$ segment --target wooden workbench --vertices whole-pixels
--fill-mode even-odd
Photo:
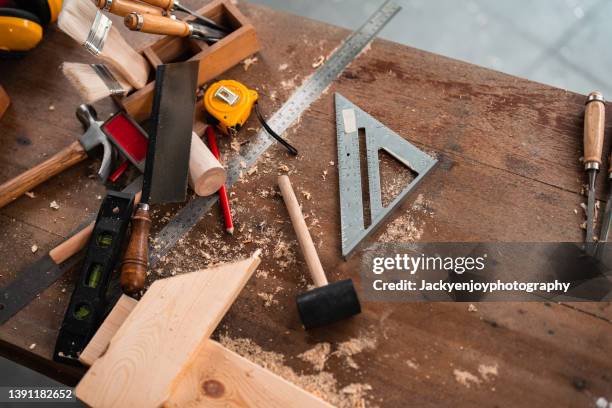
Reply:
[[[310,283],[282,201],[274,192],[277,174],[289,171],[330,279],[359,278],[359,253],[346,262],[341,259],[336,146],[333,92],[339,92],[416,145],[440,158],[440,165],[370,241],[581,241],[583,232],[581,151],[584,97],[383,40],[376,40],[302,117],[286,136],[300,149],[300,158],[291,158],[277,144],[231,193],[238,231],[234,237],[225,237],[216,207],[151,274],[151,278],[198,269],[216,261],[234,259],[262,247],[264,261],[215,334],[226,339],[248,339],[266,351],[283,354],[284,364],[299,374],[320,374],[314,367],[296,356],[324,341],[335,351],[339,343],[367,337],[369,346],[352,356],[354,364],[347,364],[340,352],[331,356],[323,369],[334,377],[339,394],[349,398],[354,389],[341,389],[353,383],[368,384],[362,388],[366,404],[385,406],[477,406],[591,406],[598,397],[612,398],[612,308],[609,303],[546,304],[542,303],[492,303],[475,305],[440,303],[399,304],[365,303],[362,315],[336,326],[305,333],[297,320],[293,299]],[[0,122],[0,182],[9,179],[75,140],[82,130],[73,113],[81,100],[58,69],[62,61],[92,61],[85,51],[57,29],[49,29],[41,46],[20,60],[0,62],[0,80],[14,103]],[[97,211],[104,188],[93,178],[95,161],[86,161],[35,190],[35,198],[22,197],[0,211],[0,284],[4,284]],[[348,34],[347,30],[239,2],[239,7],[256,27],[263,49],[249,68],[239,65],[222,77],[239,80],[260,91],[263,110],[271,114],[314,69],[313,64],[331,53]],[[79,370],[62,368],[49,360],[71,291],[74,274],[61,279],[0,328],[2,354],[72,384],[82,375]],[[161,228],[177,207],[158,209],[155,228]],[[245,143],[257,130],[253,117],[238,139]],[[109,101],[95,105],[104,117],[114,109]],[[599,199],[605,199],[605,177],[600,177]],[[141,44],[149,37],[129,34],[130,41]],[[231,152],[228,140],[221,141],[222,151]],[[49,207],[51,200],[59,204],[58,211]]]

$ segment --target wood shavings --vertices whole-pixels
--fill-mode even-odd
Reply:
[[[258,169],[258,168],[259,167],[255,166],[251,168],[247,171],[247,175],[249,175],[249,176],[254,174],[257,173]]]
[[[285,364],[285,358],[282,354],[266,351],[249,339],[233,339],[226,335],[220,335],[220,343],[229,349],[278,375],[288,381],[339,408],[363,408],[367,406],[367,393],[373,389],[370,384],[354,383],[341,387],[333,374],[322,370],[316,374],[310,375],[297,374],[293,369]]]
[[[434,213],[428,209],[429,205],[422,194],[419,194],[412,207],[410,212],[400,216],[388,225],[385,232],[378,239],[379,242],[415,242],[420,239],[424,231],[424,223],[423,216],[432,217]]]
[[[283,71],[284,71],[288,68],[288,64],[286,63],[282,63],[284,64],[279,65],[278,70],[282,72]]]
[[[28,350],[32,350],[35,349],[37,345],[36,343],[32,343],[28,348],[30,349]]]
[[[302,191],[302,193],[303,197],[307,200],[311,200],[312,196],[308,191]]]
[[[55,111],[55,107],[52,103],[50,106],[49,104],[48,110],[51,111]]]
[[[323,181],[326,181],[326,179],[328,172],[329,171],[325,170],[322,172],[322,176],[321,176]]]
[[[238,152],[240,151],[241,145],[239,141],[235,139],[232,139],[231,144],[230,142],[230,147],[233,151]]]
[[[278,300],[274,299],[274,294],[270,293],[260,292],[257,294],[263,301],[264,299],[264,306],[267,308],[272,306],[278,304]]]
[[[325,56],[321,55],[313,62],[312,67],[313,68],[317,68],[322,65],[325,61],[326,60]]]
[[[416,370],[420,367],[419,366],[414,360],[409,359],[407,360],[406,361],[406,365],[411,368],[415,370]]]
[[[28,191],[23,194],[32,199],[34,199],[36,197],[35,193],[33,192]]]
[[[282,164],[278,166],[278,170],[282,172],[288,173],[290,170],[288,166],[284,164]]]
[[[53,209],[54,210],[59,210],[60,206],[59,205],[56,201],[52,201],[49,205],[49,207]]]
[[[258,57],[255,56],[255,57],[248,58],[242,61],[244,71],[248,71],[249,68],[258,61]]]
[[[369,349],[374,349],[377,343],[376,339],[363,335],[338,344],[337,350],[333,354],[344,358],[346,364],[351,368],[356,369],[360,368],[353,358],[353,356],[362,352]]]
[[[469,304],[468,308],[468,312],[474,312],[478,311],[477,307],[473,304]]]
[[[476,376],[468,371],[458,370],[460,369],[454,369],[453,373],[456,381],[467,388],[470,388],[472,384],[479,385],[481,384],[481,379]]]
[[[36,253],[38,249],[38,246],[35,244],[31,246],[31,251],[32,253]]]
[[[489,381],[489,376],[497,377],[498,375],[498,368],[497,364],[493,365],[489,365],[481,364],[478,367],[478,371],[480,375],[485,381]]]
[[[314,347],[298,355],[298,359],[299,358],[304,361],[313,365],[314,369],[318,371],[322,371],[330,355],[331,347],[330,343],[324,342],[323,343],[319,343]]]

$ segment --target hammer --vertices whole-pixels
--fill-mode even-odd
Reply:
[[[324,272],[313,242],[310,235],[298,202],[288,177],[284,175],[278,177],[278,183],[301,249],[316,288],[299,295],[296,300],[298,309],[303,325],[307,330],[336,322],[360,313],[361,309],[357,294],[351,279],[344,280],[329,284]]]
[[[44,162],[14,178],[0,185],[0,209],[20,196],[67,169],[87,158],[89,153],[101,144],[104,148],[102,162],[98,174],[104,182],[109,175],[112,158],[112,147],[107,137],[101,128],[103,122],[97,121],[97,114],[92,106],[83,104],[79,106],[76,112],[77,117],[83,125],[86,131],[79,139]]]

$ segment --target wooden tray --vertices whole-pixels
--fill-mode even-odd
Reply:
[[[198,83],[200,86],[216,77],[260,50],[260,46],[254,27],[238,9],[228,0],[215,0],[198,10],[199,14],[206,16],[223,25],[234,29],[231,33],[213,45],[209,45],[202,41],[185,38],[167,36],[140,51],[155,68],[161,64],[190,60],[200,60]],[[137,121],[142,121],[148,118],[151,111],[155,84],[154,77],[146,86],[119,100],[124,109]]]

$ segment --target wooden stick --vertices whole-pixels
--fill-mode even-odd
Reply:
[[[17,198],[58,174],[87,158],[87,154],[80,142],[76,141],[47,160],[31,169],[12,179],[0,185],[0,209]]]
[[[198,196],[208,196],[217,192],[224,184],[227,177],[227,173],[225,169],[215,157],[197,134],[193,131],[190,155],[188,183]]]
[[[0,84],[0,119],[2,118],[8,108],[10,104],[10,99],[8,95],[2,86]]]
[[[600,166],[602,162],[602,154],[604,137],[605,121],[605,104],[599,100],[594,100],[587,103],[585,109],[584,132],[584,163],[598,163]],[[603,98],[600,92],[591,92],[590,97],[594,97]]]
[[[191,35],[191,30],[189,26],[186,22],[178,20],[174,20],[170,18],[162,16],[158,16],[146,14],[131,13],[125,16],[124,21],[126,27],[133,31],[137,31],[145,33],[174,36],[183,37],[187,37]]]
[[[328,282],[314,244],[310,235],[297,199],[293,190],[288,176],[283,175],[278,177],[278,183],[292,223],[297,236],[298,241],[304,257],[315,285],[318,287],[326,286]]]
[[[145,3],[127,0],[112,0],[110,8],[110,13],[123,17],[127,15],[132,12],[136,12],[140,14],[151,14],[160,16],[164,15],[164,10],[160,8],[149,5]],[[95,2],[97,7],[100,9],[104,9],[109,1],[107,0],[96,0]]]

